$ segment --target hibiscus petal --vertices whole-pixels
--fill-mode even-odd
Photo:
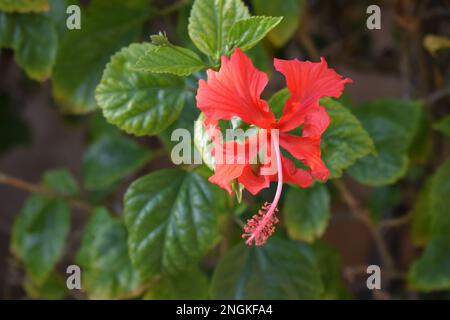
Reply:
[[[241,175],[239,176],[238,181],[244,185],[245,189],[247,189],[251,194],[255,195],[261,190],[268,187],[270,183],[270,179],[268,176],[260,175],[256,175],[253,171],[251,165],[246,165]]]
[[[306,113],[311,110],[319,107],[318,102],[320,98],[325,96],[334,97],[339,97],[342,93],[345,83],[349,83],[353,81],[348,78],[344,79],[332,69],[328,67],[324,57],[317,63],[307,61],[274,59],[274,63],[275,69],[284,75],[291,95],[286,104],[279,122],[279,127],[281,131],[289,131],[297,127],[303,123]]]
[[[275,118],[266,101],[259,98],[261,94],[268,82],[268,78],[266,74],[255,68],[252,62],[240,49],[236,49],[229,59],[223,55],[220,70],[217,72],[210,69],[207,72],[207,81],[200,80],[196,98],[198,107],[203,111],[206,117],[206,123],[217,123],[219,119],[228,120],[236,116],[240,117],[244,122],[256,125],[261,128],[269,128],[276,122]]]
[[[300,137],[289,134],[284,133],[280,135],[280,145],[290,153],[296,158],[300,160],[307,166],[311,169],[311,174],[313,178],[321,180],[326,180],[329,176],[329,171],[321,159],[321,154],[320,139],[313,138],[307,137]]]
[[[296,168],[293,162],[289,158],[282,157],[283,173],[283,178],[284,182],[288,182],[296,184],[303,188],[310,186],[313,180],[311,174],[307,171],[301,168]],[[272,180],[277,180],[276,176],[272,176]]]
[[[325,108],[321,106],[317,109],[311,110],[305,114],[304,124],[302,130],[302,137],[320,138],[321,136],[327,128],[330,122],[330,118]]]

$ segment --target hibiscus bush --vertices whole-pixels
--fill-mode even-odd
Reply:
[[[368,28],[367,1],[247,0],[180,0],[176,1],[120,0],[20,0],[0,0],[0,74],[1,128],[0,151],[7,160],[21,158],[13,151],[26,150],[38,139],[50,154],[58,153],[48,134],[38,138],[24,117],[21,103],[43,96],[52,117],[41,119],[48,128],[55,122],[78,132],[84,150],[67,149],[62,161],[47,162],[38,182],[28,179],[23,167],[16,167],[17,176],[7,170],[6,159],[0,170],[1,191],[10,187],[27,192],[20,209],[6,205],[3,210],[18,209],[1,222],[9,253],[1,262],[5,297],[100,299],[335,299],[366,298],[385,299],[448,298],[450,293],[450,248],[449,69],[448,6],[438,1],[381,3],[381,30]],[[68,19],[76,19],[76,8],[80,8],[80,28],[69,28]],[[69,288],[72,281],[78,267],[81,280],[80,288]],[[379,266],[379,273],[370,273],[371,265]],[[8,202],[6,190],[1,202]]]

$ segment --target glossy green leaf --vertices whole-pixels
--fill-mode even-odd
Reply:
[[[248,18],[250,15],[248,9],[241,0],[196,0],[192,8],[189,20],[188,31],[191,39],[198,49],[218,62],[220,56],[225,52],[226,42],[230,29],[234,23],[240,20]]]
[[[272,238],[263,246],[257,247],[249,247],[244,244],[240,244],[233,248],[219,263],[214,272],[210,288],[210,292],[213,299],[290,299],[319,299],[323,291],[323,286],[318,269],[313,259],[300,250],[299,245],[292,241]]]
[[[290,188],[286,196],[285,204],[282,212],[284,216],[287,229],[289,236],[293,239],[311,242],[323,235],[328,224],[330,216],[330,196],[325,185],[321,184],[317,184],[309,188]]]
[[[434,129],[439,131],[448,137],[450,137],[450,115],[448,115],[437,122],[433,127]]]
[[[82,270],[82,286],[90,299],[107,299],[124,297],[140,285],[139,277],[137,272],[133,267],[128,254],[127,245],[127,231],[123,223],[115,219],[103,208],[95,209],[84,231],[81,245],[76,259]]]
[[[165,169],[146,175],[133,182],[126,192],[124,200],[125,208],[125,219],[129,234],[129,251],[133,263],[140,273],[146,279],[158,274],[169,274],[173,275],[188,268],[199,260],[215,243],[218,238],[217,216],[213,209],[213,196],[207,181],[196,173],[185,172],[177,169]]]
[[[154,152],[147,148],[128,138],[121,136],[109,136],[105,135],[98,140],[91,144],[85,152],[83,158],[83,171],[85,186],[87,190],[99,190],[104,189],[118,182],[141,167],[152,158]]]
[[[136,64],[135,69],[139,71],[158,73],[168,73],[182,76],[186,76],[198,71],[206,68],[207,66],[195,52],[189,49],[177,46],[176,46],[169,43],[161,45],[153,45],[146,51],[144,55],[139,58]]]
[[[24,69],[28,77],[41,81],[47,79],[51,73],[55,61],[58,44],[58,39],[56,30],[51,17],[49,14],[39,14],[35,13],[23,14],[8,14],[0,11],[0,46],[14,49],[14,57],[17,64]]]
[[[138,58],[151,48],[150,44],[133,44],[114,55],[106,68],[101,81],[96,90],[96,99],[109,123],[114,124],[126,132],[140,136],[157,134],[164,130],[177,119],[183,108],[186,95],[184,88],[184,83],[181,78],[172,75],[162,74],[155,74],[132,70]]]
[[[150,288],[145,295],[143,299],[150,300],[188,300],[201,299],[203,300],[208,298],[208,280],[205,274],[197,268],[194,268],[190,270],[184,271],[172,276],[167,275],[162,277],[152,284]]]
[[[426,248],[420,259],[418,260],[412,265],[408,275],[409,284],[416,290],[424,291],[445,290],[450,289],[450,236],[438,236],[433,238]]]
[[[63,194],[67,196],[73,196],[79,194],[79,189],[78,185],[76,181],[69,171],[65,169],[57,169],[51,170],[46,172],[43,177],[43,183],[49,188],[59,193]]]
[[[342,176],[343,170],[347,169],[359,159],[367,155],[375,150],[375,148],[372,140],[357,118],[346,108],[338,102],[328,98],[320,100],[322,106],[326,107],[331,120],[329,126],[323,135],[322,139],[323,151],[322,158],[330,172],[330,178],[338,178]]]
[[[353,111],[373,139],[377,151],[377,155],[369,155],[358,160],[349,170],[350,175],[361,183],[373,186],[380,186],[392,184],[405,175],[409,164],[408,151],[412,141],[419,126],[421,110],[421,105],[419,102],[388,99],[384,99],[365,103],[353,109]]]
[[[69,207],[63,200],[46,198],[41,196],[31,195],[26,201],[20,213],[17,217],[13,227],[11,245],[12,250],[16,257],[22,261],[28,274],[36,284],[40,284],[44,282],[63,253],[64,246],[69,230]]]
[[[278,27],[271,31],[268,35],[269,40],[277,47],[282,47],[294,34],[299,26],[301,9],[303,0],[252,0],[252,3],[255,10],[256,14],[261,15],[278,16],[282,16],[283,20]]]
[[[49,10],[49,0],[0,0],[0,11],[11,12],[18,12],[22,13],[31,12],[44,12]]]
[[[238,21],[232,25],[228,34],[227,43],[232,48],[239,48],[244,51],[251,49],[253,47],[260,41],[273,29],[284,19],[280,17],[254,16],[243,20]]]
[[[146,0],[133,0],[129,1],[115,0],[92,0],[86,11],[82,11],[82,25],[80,30],[73,30],[65,33],[56,60],[53,78],[53,93],[62,106],[64,111],[71,113],[85,113],[93,110],[97,107],[94,97],[96,87],[100,81],[103,69],[113,54],[123,47],[127,45],[138,37],[144,22],[149,15],[150,11]],[[122,93],[123,97],[127,93]]]

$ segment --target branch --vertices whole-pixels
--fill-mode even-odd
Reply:
[[[383,266],[387,268],[388,274],[393,274],[395,269],[393,259],[382,236],[379,231],[375,224],[370,220],[368,212],[360,207],[358,203],[351,192],[347,188],[343,182],[338,180],[333,180],[333,182],[336,187],[341,195],[343,199],[347,204],[353,216],[364,223],[367,227],[371,233],[380,255],[382,262]]]
[[[61,198],[65,200],[69,203],[74,207],[88,212],[93,209],[91,205],[79,199],[72,198],[62,193],[56,192],[40,184],[34,184],[24,180],[14,177],[8,175],[0,172],[0,184],[8,185],[9,186],[32,193],[38,194],[49,197],[57,198]]]

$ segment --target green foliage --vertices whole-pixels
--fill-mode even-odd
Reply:
[[[88,147],[83,157],[83,172],[86,190],[101,190],[115,184],[127,176],[141,167],[153,157],[154,153],[150,150],[128,138],[121,136],[114,136],[104,135]]]
[[[228,34],[227,44],[232,47],[229,51],[230,53],[233,48],[239,48],[245,51],[250,49],[253,47],[259,42],[273,29],[281,22],[283,18],[281,17],[254,16],[243,20],[238,21],[232,25],[232,26]]]
[[[82,282],[82,287],[87,291],[89,298],[96,299],[107,299],[125,297],[132,291],[138,288],[140,282],[138,274],[132,265],[128,255],[127,244],[127,231],[123,223],[113,218],[105,208],[98,208],[93,213],[84,231],[80,248],[77,254],[77,262],[83,271]]]
[[[439,120],[436,124],[432,127],[448,137],[450,137],[450,115],[448,115]]]
[[[193,268],[190,270],[184,271],[172,276],[167,275],[162,277],[154,282],[151,287],[144,296],[144,299],[151,300],[181,300],[204,299],[208,299],[208,280],[205,274],[197,268]]]
[[[151,44],[133,44],[123,49],[112,57],[104,72],[100,85],[96,88],[96,97],[98,104],[102,109],[104,115],[108,122],[116,125],[126,132],[137,135],[154,135],[164,130],[177,119],[183,109],[185,97],[185,86],[183,80],[173,75],[147,73],[133,70],[138,58],[151,48]]]
[[[207,66],[196,53],[189,49],[177,46],[176,46],[168,42],[163,44],[150,46],[143,56],[139,58],[136,64],[136,70],[157,73],[169,73],[181,76],[186,76],[203,69],[207,67]]]
[[[303,0],[251,0],[257,15],[283,16],[283,20],[280,24],[279,27],[273,30],[268,34],[268,38],[275,47],[281,47],[293,36],[299,25],[300,19],[301,8]]]
[[[129,231],[129,252],[134,265],[140,272],[144,279],[161,274],[174,274],[187,269],[199,260],[215,243],[218,237],[217,217],[213,207],[211,191],[207,182],[197,174],[186,172],[176,169],[164,169],[144,176],[133,182],[126,192],[124,200],[126,225]]]
[[[188,27],[189,35],[192,41],[200,51],[212,58],[214,62],[218,62],[220,56],[226,52],[227,38],[233,24],[239,21],[250,17],[248,9],[241,0],[196,0],[193,5],[189,19],[189,23]]]
[[[25,282],[24,288],[28,296],[34,299],[55,300],[63,299],[67,294],[67,290],[66,283],[64,279],[61,275],[57,274],[52,274],[41,284],[37,284],[28,278]]]
[[[317,238],[321,237],[325,231],[330,217],[330,197],[326,186],[322,184],[317,184],[312,187],[306,189],[296,188],[290,188],[286,196],[285,204],[282,211],[285,219],[288,233],[292,239],[301,240],[312,242]]]
[[[65,169],[53,169],[55,170],[50,170],[46,172],[43,176],[42,181],[43,179],[43,184],[54,191],[67,196],[76,196],[79,192],[79,188],[77,183],[73,177],[70,172]]]
[[[371,186],[381,186],[391,184],[395,182],[406,174],[409,162],[408,151],[419,125],[421,111],[421,104],[416,102],[388,99],[365,103],[354,108],[353,111],[373,139],[378,154],[369,155],[358,160],[349,170],[350,175],[358,181]]]
[[[262,247],[250,247],[240,244],[233,248],[219,263],[214,272],[210,290],[212,298],[217,299],[319,299],[323,291],[323,285],[314,259],[300,250],[299,245],[292,241],[272,238]]]
[[[53,94],[62,106],[64,111],[70,113],[84,113],[94,110],[97,106],[94,97],[96,87],[100,81],[103,69],[113,54],[123,47],[127,45],[138,37],[145,19],[149,17],[150,12],[147,0],[133,0],[129,1],[115,0],[106,1],[100,0],[92,0],[85,13],[83,10],[82,26],[80,30],[72,30],[64,34],[56,59],[53,78]]]
[[[32,195],[26,201],[22,210],[15,221],[13,229],[11,248],[16,257],[22,261],[27,272],[35,283],[41,284],[45,281],[61,256],[62,256],[65,242],[69,229],[69,207],[63,200],[57,199],[51,199],[36,195]]]
[[[0,10],[7,12],[18,12],[22,13],[29,12],[40,12],[49,10],[49,0],[0,0]]]
[[[326,108],[331,120],[329,126],[323,136],[323,160],[330,171],[330,178],[338,178],[342,176],[343,171],[353,165],[357,160],[374,152],[375,148],[372,140],[357,118],[347,109],[338,102],[330,99],[322,99],[321,104]]]
[[[23,14],[11,14],[0,12],[0,47],[13,48],[16,63],[25,70],[27,76],[35,80],[41,81],[47,79],[50,75],[55,61],[58,45],[57,31],[50,14],[39,14],[35,13]]]
[[[450,267],[450,216],[448,215],[450,204],[450,199],[448,196],[450,193],[450,160],[447,160],[437,171],[432,177],[429,194],[425,193],[425,198],[420,201],[430,201],[425,209],[429,209],[429,217],[432,220],[427,222],[431,224],[430,233],[430,241],[422,255],[412,266],[409,273],[409,281],[411,286],[418,290],[426,291],[450,289],[450,275],[448,271]],[[425,205],[419,203],[420,207]]]

